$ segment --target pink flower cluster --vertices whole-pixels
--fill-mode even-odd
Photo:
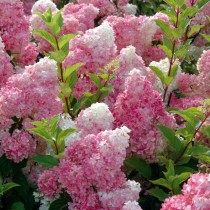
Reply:
[[[65,156],[60,161],[58,168],[52,169],[59,172],[54,174],[51,179],[47,180],[47,177],[51,176],[51,170],[48,170],[39,177],[39,188],[41,192],[48,196],[54,196],[59,188],[59,187],[55,188],[57,179],[60,187],[66,188],[67,193],[69,194],[73,201],[74,202],[70,205],[70,209],[81,209],[91,210],[95,209],[99,210],[106,209],[121,209],[125,202],[137,200],[140,190],[140,185],[132,181],[126,182],[125,174],[121,171],[121,167],[126,156],[126,148],[128,148],[128,141],[129,137],[128,135],[129,129],[125,127],[122,127],[115,130],[104,131],[95,135],[93,134],[88,135],[84,138],[78,141],[73,142],[65,151]],[[112,202],[106,199],[113,194]],[[53,188],[49,188],[52,184]]]
[[[162,33],[158,27],[155,23],[154,19],[160,19],[165,21],[167,20],[167,16],[162,14],[163,13],[158,13],[154,16],[150,17],[145,16],[141,16],[137,17],[133,15],[129,15],[122,17],[113,16],[109,16],[106,20],[111,24],[115,33],[116,39],[115,43],[117,46],[118,52],[122,49],[130,45],[134,46],[136,49],[137,54],[142,56],[144,52],[146,52],[147,48],[151,46],[153,40],[161,39],[161,37]],[[162,52],[160,58],[165,57],[163,53]],[[149,48],[150,50],[153,48]]]
[[[31,135],[27,132],[23,130],[22,131],[18,130],[15,130],[12,135],[11,137],[10,134],[6,132],[1,133],[1,144],[0,146],[3,151],[8,159],[12,159],[15,163],[19,163],[20,162],[24,159],[30,157],[34,154],[36,147],[36,143],[34,139],[32,139]]]
[[[35,64],[27,67],[21,72],[19,74],[15,74],[9,78],[5,86],[2,87],[0,91],[0,114],[2,121],[3,121],[15,116],[23,120],[23,125],[27,127],[31,119],[36,120],[40,120],[44,117],[45,118],[50,118],[53,116],[62,112],[62,102],[58,97],[59,91],[59,87],[57,83],[57,71],[56,62],[46,57]]]
[[[0,3],[0,35],[5,45],[5,49],[9,51],[16,60],[18,64],[23,66],[27,65],[32,64],[36,61],[37,53],[35,47],[32,43],[30,43],[31,34],[29,31],[29,22],[27,18],[25,17],[23,9],[23,3],[19,0],[1,0]],[[22,57],[24,56],[27,55],[27,57],[23,59]]]
[[[105,0],[78,0],[76,1],[80,4],[82,3],[95,5],[94,6],[99,9],[98,19],[100,20],[101,18],[102,20],[104,19],[108,16],[113,15],[121,16],[123,14],[135,14],[136,12],[136,6],[128,3],[130,1],[126,0],[113,1]]]
[[[70,3],[66,5],[65,5],[62,12],[62,15],[64,19],[64,25],[62,33],[65,34],[71,33],[84,32],[89,29],[94,28],[94,21],[96,18],[99,12],[99,9],[95,7],[91,4],[74,4]]]
[[[165,125],[170,127],[174,127],[174,118],[166,112],[160,93],[156,91],[152,85],[146,77],[142,75],[139,70],[134,70],[128,78],[126,79],[124,92],[118,95],[116,102],[114,106],[113,114],[115,118],[115,123],[116,127],[124,125],[128,127],[131,131],[131,138],[130,143],[132,151],[137,153],[141,157],[149,161],[149,162],[153,162],[157,161],[156,155],[161,151],[163,151],[165,143],[159,131],[155,126],[157,124]]]
[[[111,61],[116,55],[116,46],[114,43],[115,38],[114,37],[114,32],[112,28],[109,24],[108,22],[103,22],[101,25],[93,29],[89,29],[83,36],[79,36],[70,41],[70,50],[69,54],[65,60],[64,62],[64,66],[67,67],[71,65],[73,65],[77,63],[84,63],[85,65],[81,67],[80,68],[78,72],[79,74],[83,74],[88,72],[91,73],[95,73],[99,72],[98,68],[102,68],[103,67]]]
[[[199,173],[195,174],[192,174],[190,178],[186,184],[184,184],[181,195],[177,195],[167,198],[162,205],[162,206],[161,210],[169,210],[167,209],[174,210],[209,210],[210,204],[210,174],[204,174]]]
[[[136,48],[131,45],[127,47],[122,49],[120,52],[119,56],[117,58],[119,62],[119,67],[117,70],[116,74],[116,78],[112,80],[110,82],[114,88],[114,91],[109,94],[108,98],[105,99],[106,103],[108,103],[111,109],[112,109],[113,106],[119,93],[123,92],[125,88],[125,81],[129,74],[134,68],[142,70],[141,71],[142,75],[147,76],[149,79],[150,80],[154,82],[155,77],[154,76],[154,75],[150,69],[146,67],[142,58],[136,54]]]

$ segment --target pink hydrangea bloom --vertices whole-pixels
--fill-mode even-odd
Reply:
[[[27,46],[30,42],[31,34],[29,30],[29,22],[27,18],[25,17],[23,9],[23,3],[19,0],[1,0],[0,3],[0,35],[5,45],[5,49],[11,52],[12,56],[18,60],[20,62],[21,60],[21,56],[26,53],[26,48]],[[34,49],[27,52],[27,56],[31,58],[31,63],[34,63],[36,58],[35,48],[32,44],[31,48],[33,47]],[[26,65],[24,64],[26,63],[21,63],[19,64]]]
[[[79,36],[70,41],[70,50],[69,54],[65,60],[64,62],[64,66],[67,67],[81,62],[85,64],[84,66],[79,68],[79,74],[82,74],[86,72],[96,73],[99,72],[98,68],[102,68],[112,60],[115,58],[116,54],[116,46],[114,43],[114,32],[110,25],[109,26],[108,22],[104,22],[103,24],[93,29],[89,29],[83,36]]]
[[[11,58],[9,56],[6,52],[4,48],[4,44],[3,44],[0,36],[0,87],[4,84],[5,84],[7,80],[13,73],[13,67],[11,63],[10,62]]]
[[[124,17],[109,16],[106,20],[110,23],[113,28],[114,32],[115,32],[116,40],[115,42],[117,46],[118,52],[122,49],[130,45],[133,45],[136,49],[136,51],[138,55],[142,55],[143,53],[146,49],[152,43],[152,39],[158,28],[158,27],[155,23],[155,18],[153,17],[140,16],[138,17],[132,15],[128,15]]]
[[[29,117],[35,120],[40,120],[43,118],[50,118],[53,116],[62,112],[62,101],[58,97],[59,91],[59,87],[57,83],[57,67],[55,61],[45,57],[35,64],[30,66],[27,66],[23,72],[19,74],[14,75],[9,78],[6,84],[0,91],[0,116],[4,118],[10,118],[15,116],[19,118],[26,119]]]
[[[135,70],[126,80],[124,92],[118,95],[116,102],[114,107],[113,114],[115,118],[115,124],[117,127],[123,125],[127,126],[131,131],[131,138],[130,143],[132,151],[137,153],[141,157],[149,161],[149,162],[153,162],[157,161],[156,155],[164,149],[165,142],[162,138],[161,134],[155,126],[157,124],[166,125],[164,126],[173,127],[174,125],[174,118],[166,112],[160,93],[157,92],[149,81],[145,76],[142,76],[141,71]]]
[[[30,157],[34,154],[36,147],[36,143],[35,141],[28,132],[24,131],[15,130],[12,135],[11,137],[10,134],[5,132],[0,134],[2,138],[1,141],[1,147],[5,154],[8,159],[12,159],[15,163],[19,163],[20,162],[24,159]]]
[[[70,3],[66,5],[65,5],[62,11],[62,15],[64,20],[64,24],[62,32],[63,34],[80,32],[84,32],[89,29],[94,28],[94,21],[98,14],[99,10],[99,9],[95,7],[91,4],[74,4]]]
[[[210,192],[210,174],[204,174],[199,173],[195,174],[192,174],[186,184],[183,185],[182,194],[183,195],[178,195],[167,198],[162,205],[162,206],[161,210],[165,210],[169,209],[174,210],[187,210],[185,209],[194,210],[209,210],[210,204],[210,196],[209,198]]]
[[[59,172],[57,167],[54,167],[54,168],[46,170],[39,176],[38,183],[39,191],[49,198],[53,198],[54,197],[58,194],[61,193],[61,189],[59,184],[58,182]]]
[[[129,46],[121,50],[119,55],[117,58],[119,61],[119,68],[117,69],[116,78],[110,81],[111,85],[114,87],[114,91],[109,93],[108,99],[107,97],[105,100],[105,101],[111,108],[112,109],[117,97],[119,93],[123,92],[125,88],[125,81],[126,79],[129,75],[130,71],[131,71],[135,68],[141,70],[142,75],[146,76],[150,79],[149,80],[154,82],[156,80],[154,75],[150,69],[145,66],[144,62],[141,57],[136,54],[136,50],[135,47],[131,46]]]
[[[93,5],[97,8],[98,8],[100,12],[99,13],[99,17],[103,17],[102,18],[110,15],[117,14],[117,9],[114,3],[108,0],[78,0],[78,3],[92,4]]]
[[[91,134],[96,134],[102,131],[108,130],[112,130],[113,128],[113,123],[114,119],[112,114],[109,110],[108,106],[106,104],[102,103],[94,103],[90,107],[86,109],[81,111],[77,119],[76,124],[79,130],[79,134],[81,138],[84,138],[86,135]]]
[[[99,206],[101,207],[98,196],[97,192],[101,191],[105,192],[109,192],[117,189],[123,187],[126,180],[125,175],[121,170],[121,167],[126,156],[126,149],[128,146],[128,141],[129,137],[128,135],[129,129],[122,127],[122,128],[110,131],[105,131],[101,132],[96,135],[91,134],[87,136],[83,139],[78,141],[73,142],[65,151],[65,156],[61,160],[59,166],[60,173],[59,177],[59,181],[66,190],[73,200],[73,204],[75,208],[79,210],[86,209],[100,209]]]

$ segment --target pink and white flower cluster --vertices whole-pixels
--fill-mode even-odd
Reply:
[[[187,182],[183,187],[181,195],[177,195],[167,198],[162,205],[162,206],[161,210],[169,210],[167,209],[174,210],[209,210],[210,204],[210,174],[204,174],[199,173],[195,174],[192,174],[190,178]]]
[[[121,127],[114,130],[109,130],[103,131],[97,134],[90,134],[78,141],[72,142],[70,146],[65,151],[65,156],[60,161],[59,166],[45,171],[40,177],[38,183],[40,191],[49,197],[52,197],[59,193],[61,188],[65,188],[68,193],[74,202],[70,205],[70,209],[107,209],[121,209],[127,201],[136,201],[138,198],[140,190],[140,185],[133,181],[126,181],[125,175],[121,170],[126,154],[126,147],[128,149],[129,129],[125,127]],[[111,196],[111,200],[107,198]],[[140,208],[138,205],[136,209]]]

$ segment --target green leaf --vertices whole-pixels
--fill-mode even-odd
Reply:
[[[3,184],[0,189],[1,189],[0,195],[1,194],[2,194],[11,189],[15,187],[19,187],[20,185],[13,182],[8,182],[10,183]]]
[[[156,23],[167,36],[171,39],[173,36],[172,30],[170,26],[166,23],[163,21],[159,19],[158,19],[154,21],[156,22]]]
[[[36,162],[37,162],[48,168],[53,168],[54,166],[58,166],[58,162],[59,163],[57,158],[54,157],[49,155],[40,155],[36,156],[32,158],[31,159],[35,161]]]
[[[171,70],[170,74],[171,78],[172,76],[174,79],[177,74],[178,69],[178,65],[173,65]]]
[[[160,178],[156,180],[150,180],[150,182],[152,182],[154,184],[162,186],[168,188],[166,189],[172,190],[172,188],[169,181],[168,180],[163,178]]]
[[[50,7],[48,10],[43,13],[43,15],[45,18],[45,19],[46,24],[47,22],[51,22],[52,16],[52,11]]]
[[[153,188],[146,191],[148,192],[153,195],[153,196],[157,198],[161,201],[163,201],[168,197],[167,193],[164,193],[166,192],[162,189],[158,188]]]
[[[163,43],[168,49],[172,49],[173,48],[173,44],[171,40],[164,36],[163,36],[162,40],[163,38]]]
[[[183,146],[181,142],[176,136],[175,132],[171,129],[167,127],[159,125],[157,125],[157,127],[161,132],[167,141],[171,149],[172,147],[173,151],[174,149],[177,155],[182,151]]]
[[[61,29],[57,23],[53,22],[48,22],[50,23],[47,22],[46,24],[47,26],[54,35],[57,36],[61,31]]]
[[[64,75],[63,76],[65,81],[74,71],[79,70],[77,69],[85,64],[82,63],[78,63],[72,66],[67,67],[65,70]]]
[[[63,197],[56,200],[52,202],[49,208],[49,210],[62,210],[65,208],[63,207],[68,207],[68,202],[71,202],[72,201],[71,198],[66,196],[67,197]]]
[[[78,72],[74,71],[72,72],[70,77],[68,77],[67,81],[69,84],[69,88],[70,86],[71,90],[73,90],[76,83],[77,83],[78,77],[77,73]]]
[[[168,161],[167,171],[165,172],[163,172],[167,180],[168,180],[170,176],[174,176],[175,175],[174,166],[174,162],[171,160]]]
[[[164,81],[164,85],[165,83],[168,87],[170,85],[174,78],[170,76],[166,76]]]
[[[67,55],[65,51],[63,49],[61,50],[52,51],[48,53],[51,59],[52,59],[60,63],[65,59]]]
[[[195,25],[194,27],[193,25],[188,33],[188,37],[190,37],[196,32],[200,30],[204,25]]]
[[[100,79],[97,75],[93,74],[88,74],[88,75],[94,84],[99,88],[103,87],[103,86]]]
[[[210,137],[210,125],[206,126],[201,129],[201,132],[207,136],[209,139]]]
[[[200,9],[204,6],[210,1],[208,0],[199,0],[197,4],[198,5],[198,9],[199,7]]]
[[[151,168],[149,164],[144,160],[140,158],[136,157],[132,157],[125,160],[125,162],[130,166],[137,170],[142,176],[148,179],[151,177]]]
[[[205,34],[201,34],[209,43],[210,41],[210,36]]]
[[[207,147],[201,144],[197,144],[193,146],[194,147],[189,148],[188,153],[189,154],[193,156],[198,155],[203,155],[201,154],[209,155],[210,157],[210,148]]]
[[[186,110],[172,109],[169,110],[170,114],[171,113],[177,114],[182,117],[188,122],[190,123],[192,127],[196,127],[197,126],[199,122],[198,118],[196,118],[197,115],[200,119],[204,119],[204,117],[201,111],[200,111],[196,108],[193,107]]]
[[[28,131],[36,134],[48,141],[49,143],[53,143],[53,140],[49,133],[44,129],[46,128],[37,127],[36,128],[28,129]]]
[[[67,43],[77,35],[75,34],[66,34],[62,36],[58,39],[58,40],[59,49],[62,49],[65,44]]]
[[[57,48],[56,43],[56,39],[48,32],[44,30],[34,30],[33,33],[41,37],[50,43],[54,48],[55,50]]]
[[[165,52],[169,59],[170,58],[172,57],[172,50],[167,47],[168,46],[163,45],[159,45],[160,48]]]
[[[157,67],[153,66],[149,66],[151,70],[155,73],[157,77],[161,80],[162,84],[164,84],[165,78],[165,77],[162,71]]]
[[[52,18],[52,22],[57,24],[58,25],[61,30],[63,26],[63,18],[61,14],[62,10],[59,10]],[[57,33],[56,35],[58,35]]]
[[[186,166],[179,166],[175,165],[175,174],[179,174],[177,175],[184,173],[184,172],[188,172],[192,174],[193,173],[194,173],[198,172],[190,167]]]
[[[23,203],[19,201],[20,202],[17,202],[13,203],[10,209],[11,210],[25,210],[24,204]]]
[[[172,186],[175,188],[179,187],[179,185],[188,179],[191,174],[190,172],[186,172],[182,173],[178,175],[174,176],[172,183]]]

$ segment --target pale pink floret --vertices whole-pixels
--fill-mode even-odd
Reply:
[[[204,174],[199,173],[195,174],[192,174],[189,179],[187,183],[183,185],[182,194],[183,195],[178,195],[167,198],[162,205],[162,206],[161,210],[169,210],[167,209],[176,210],[205,210],[209,210],[210,204],[210,174]]]
[[[136,70],[126,79],[124,92],[118,95],[115,105],[114,109],[113,114],[115,118],[115,125],[118,126],[124,125],[128,127],[131,131],[131,138],[130,142],[132,151],[137,153],[141,157],[151,162],[157,161],[157,154],[163,150],[165,143],[160,133],[155,125],[157,124],[166,125],[169,127],[174,127],[174,118],[166,112],[160,93],[156,91],[152,85],[146,77],[142,75],[140,71]]]
[[[9,133],[1,133],[1,138],[2,136],[1,143],[1,147],[5,154],[8,159],[12,159],[15,163],[18,163],[22,161],[23,159],[31,157],[34,153],[36,148],[36,143],[35,141],[28,132],[25,131],[15,130],[11,137]]]

